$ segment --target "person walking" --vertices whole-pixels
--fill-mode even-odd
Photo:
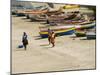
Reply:
[[[28,41],[26,32],[23,32],[22,41],[25,51],[27,49]]]
[[[55,45],[55,39],[56,35],[55,35],[54,31],[52,31],[51,38],[50,42],[51,42],[53,48]]]

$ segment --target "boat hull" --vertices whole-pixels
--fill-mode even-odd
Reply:
[[[85,37],[86,35],[86,33],[84,32],[77,32],[74,34],[78,37]]]
[[[60,32],[56,33],[56,37],[57,36],[69,35],[73,34],[75,32],[72,28],[72,30],[64,31],[65,32]],[[48,37],[48,33],[44,34],[40,33],[40,36],[43,38],[47,38]]]
[[[74,27],[75,30],[77,30],[90,29],[95,28],[96,24],[95,26],[95,23],[91,23],[93,24],[81,25],[63,25],[53,26],[45,27],[47,26],[43,27],[39,27],[40,31],[48,31],[48,28],[55,31],[55,30],[59,30],[62,29],[60,30],[64,29],[68,29]]]
[[[87,35],[87,39],[96,39],[96,35]]]
[[[86,35],[87,39],[96,39],[96,33],[94,32],[88,32]]]

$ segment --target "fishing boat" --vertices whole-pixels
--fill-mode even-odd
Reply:
[[[90,32],[86,33],[87,40],[88,39],[96,39],[96,33],[94,32]]]
[[[54,15],[50,17],[48,18],[50,19],[48,19],[50,23],[52,22],[64,24],[67,24],[66,21],[70,22],[69,21],[71,22],[74,17],[75,19],[76,15],[74,14],[67,15],[69,14],[65,15],[67,14],[61,14],[59,15]]]
[[[85,37],[86,36],[86,32],[85,31],[81,31],[77,30],[79,31],[75,31],[75,35],[78,37]]]
[[[71,25],[67,26],[40,26],[39,28],[41,32],[47,32],[48,30],[49,29],[54,31],[59,30],[65,30],[73,27],[74,29],[74,26],[69,26]]]
[[[84,20],[81,20],[83,19],[77,20],[67,20],[68,18],[68,16],[64,17],[62,19],[60,18],[54,19],[56,20],[50,19],[49,18],[49,22],[53,22],[63,24],[77,24],[77,25],[88,21]]]
[[[96,28],[92,28],[94,29],[89,29],[87,33],[86,34],[87,39],[96,39]]]
[[[68,5],[63,6],[63,9],[72,9],[79,8],[81,6],[73,4],[70,4]]]
[[[62,14],[57,15],[53,15],[49,16],[46,14],[33,14],[31,18],[32,19],[36,20],[37,21],[47,21],[48,20],[51,24],[53,20],[54,21],[59,21],[60,19],[60,21],[65,19],[66,17],[67,19],[67,15],[60,15]]]
[[[35,15],[36,14],[32,15],[31,19],[33,19],[37,21],[42,21],[53,20],[54,21],[58,20],[62,20],[66,17],[64,16],[58,16],[60,15],[56,16],[58,15],[48,16],[48,19],[46,16],[48,15],[44,14],[37,14]]]
[[[33,15],[38,15],[43,14],[49,11],[47,10],[49,9],[44,9],[46,10],[36,10],[24,11],[24,15],[25,14],[27,19],[32,18]]]
[[[59,10],[54,10],[46,12],[45,14],[49,16],[54,15],[58,15],[64,13],[61,9],[57,9]]]
[[[96,27],[96,25],[95,21],[89,24],[81,24],[81,29],[91,29]]]
[[[39,27],[40,31],[48,31],[48,28],[52,30],[58,30],[71,28],[73,27],[77,30],[90,29],[95,27],[95,22],[92,22],[94,23],[83,25],[63,25],[51,26],[41,26]]]
[[[86,21],[84,20],[66,20],[68,21],[63,21],[63,23],[68,24],[78,24]]]
[[[24,12],[25,10],[25,8],[23,7],[17,7],[16,11],[16,15],[19,16],[25,16]]]
[[[24,11],[24,14],[40,14],[45,13],[49,10],[47,9],[43,10],[34,10],[28,11]]]
[[[58,14],[59,11],[48,11],[44,13],[38,13],[38,14],[31,14],[32,15],[31,18],[32,20],[36,20],[36,21],[47,21],[47,20],[50,20],[51,21],[52,20],[52,21],[62,20],[67,17],[65,15],[61,15],[62,13],[60,13]],[[48,14],[48,13],[51,13],[51,14]],[[52,13],[51,12],[52,12]],[[55,13],[54,13],[55,12]],[[57,14],[58,14],[58,15]],[[34,17],[35,16],[35,17]]]
[[[31,15],[30,19],[33,21],[46,21],[47,20],[45,16],[46,15],[38,14],[34,15],[36,14],[32,15]]]
[[[73,27],[68,29],[55,30],[54,31],[56,35],[57,36],[70,35],[74,33],[74,28]],[[48,32],[46,31],[40,31],[39,33],[42,38],[47,38],[48,36]]]

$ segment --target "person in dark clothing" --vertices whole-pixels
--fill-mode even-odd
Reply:
[[[28,41],[26,32],[23,32],[22,42],[25,50],[27,49]]]
[[[46,23],[49,24],[50,24],[49,20],[47,19]]]

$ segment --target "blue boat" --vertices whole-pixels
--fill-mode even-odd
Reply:
[[[74,29],[76,28],[70,28],[68,29],[55,31],[56,36],[57,36],[70,35],[72,34],[76,31]],[[43,38],[47,38],[48,36],[48,32],[39,32],[41,37]]]
[[[83,25],[82,24],[81,29],[91,29],[96,27],[96,23],[94,22],[89,24]]]

